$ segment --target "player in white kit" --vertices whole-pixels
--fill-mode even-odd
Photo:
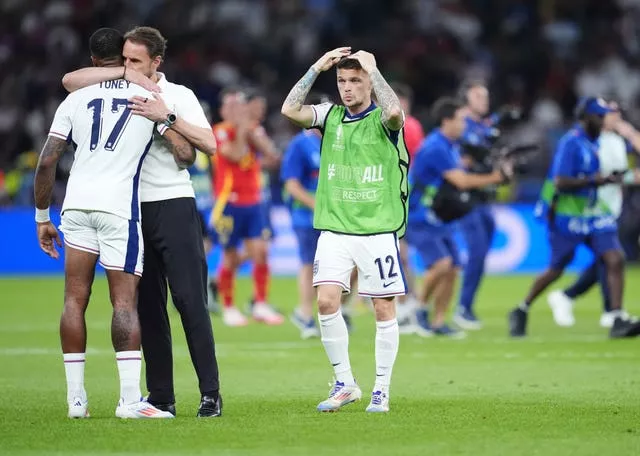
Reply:
[[[58,255],[54,242],[61,246],[59,235],[49,218],[49,208],[57,161],[66,150],[69,142],[73,142],[75,154],[62,211],[61,230],[64,234],[65,252],[65,295],[60,331],[67,383],[68,416],[72,418],[88,417],[88,400],[84,385],[84,373],[86,342],[86,325],[84,315],[88,304],[97,261],[106,269],[113,310],[111,331],[120,379],[120,395],[115,416],[122,418],[173,418],[172,414],[161,410],[142,400],[140,388],[141,359],[140,332],[137,310],[137,289],[143,267],[143,246],[140,221],[139,182],[142,163],[150,147],[155,124],[142,116],[132,115],[128,99],[136,95],[151,97],[151,93],[124,79],[124,78],[90,86],[70,94],[57,109],[47,141],[41,153],[35,176],[35,193],[37,232],[41,248],[50,256],[57,259]],[[94,66],[122,66],[123,36],[116,30],[103,28],[95,32],[89,40]],[[174,147],[174,158],[179,159],[179,152],[190,146],[178,133],[170,132],[166,137]]]
[[[600,204],[604,204],[617,219],[621,216],[623,204],[623,192],[622,185],[640,182],[639,177],[636,172],[628,170],[629,166],[627,155],[629,149],[636,149],[640,144],[637,131],[622,119],[617,103],[612,102],[608,105],[614,110],[605,116],[603,129],[599,139],[598,157],[600,164],[600,174],[605,176],[617,173],[624,173],[623,184],[610,184],[598,187],[598,199]],[[560,326],[573,326],[575,322],[573,311],[573,300],[587,292],[596,282],[600,280],[602,290],[604,311],[600,319],[600,327],[611,328],[616,315],[611,310],[607,281],[603,270],[603,266],[595,259],[590,266],[584,270],[576,282],[564,290],[555,290],[548,295],[548,303],[552,310],[555,322]]]

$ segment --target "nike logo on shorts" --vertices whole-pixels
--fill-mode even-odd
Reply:
[[[387,283],[383,283],[383,287],[386,288],[396,283],[398,281],[392,281],[394,282]]]

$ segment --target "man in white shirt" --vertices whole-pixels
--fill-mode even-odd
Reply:
[[[38,238],[42,249],[53,258],[59,258],[53,240],[60,246],[58,233],[49,218],[49,207],[58,159],[67,150],[68,142],[74,142],[75,153],[62,210],[61,230],[64,234],[65,252],[65,291],[64,308],[60,324],[60,332],[67,383],[68,417],[84,418],[89,416],[87,395],[84,385],[86,334],[85,312],[88,305],[97,261],[105,268],[113,307],[112,326],[112,340],[120,376],[120,397],[115,415],[122,418],[174,418],[171,414],[141,400],[140,383],[141,361],[140,341],[141,337],[137,311],[137,289],[143,266],[143,244],[141,238],[139,183],[141,166],[151,146],[154,124],[143,117],[133,116],[127,99],[136,95],[151,97],[151,93],[122,78],[89,86],[70,94],[58,108],[36,170],[34,187]],[[122,65],[121,49],[123,44],[123,36],[114,29],[103,28],[95,32],[89,41],[94,65],[114,67]],[[169,136],[174,152],[190,148],[189,142],[173,131]]]
[[[168,152],[166,143],[161,136],[172,130],[181,134],[197,149],[209,155],[215,153],[216,145],[214,136],[200,104],[192,91],[186,87],[171,83],[157,69],[164,57],[166,42],[158,30],[150,27],[138,27],[126,33],[123,51],[127,72],[133,70],[143,74],[157,85],[162,94],[155,94],[150,98],[134,97],[130,99],[132,112],[158,123],[157,131],[141,172],[140,189],[143,234],[145,245],[145,270],[140,284],[138,309],[142,333],[142,344],[145,355],[146,377],[150,403],[163,410],[168,410],[175,414],[175,402],[170,328],[167,310],[167,280],[176,307],[180,313],[190,353],[199,381],[201,401],[197,417],[216,417],[221,415],[217,361],[211,323],[207,310],[207,267],[200,225],[192,186],[187,168],[194,160],[184,166],[178,166]],[[63,82],[68,90],[72,90],[93,83],[112,79],[119,75],[93,68],[87,68],[65,75]]]
[[[612,101],[609,106],[615,110],[605,116],[603,129],[599,139],[598,157],[600,164],[600,174],[606,176],[616,173],[625,173],[624,183],[633,183],[638,181],[636,174],[628,169],[628,162],[627,153],[635,147],[627,141],[628,137],[632,142],[635,130],[623,121],[618,105]],[[600,326],[604,328],[610,328],[613,324],[615,316],[612,312],[609,294],[609,289],[603,265],[595,259],[590,266],[584,270],[578,279],[569,287],[564,290],[555,290],[548,295],[548,302],[552,310],[555,322],[560,326],[573,326],[575,319],[573,313],[573,300],[584,294],[599,281],[601,287],[604,311],[600,319]],[[604,204],[615,217],[619,218],[622,212],[623,200],[623,193],[622,184],[608,184],[598,188],[598,199],[600,204]]]

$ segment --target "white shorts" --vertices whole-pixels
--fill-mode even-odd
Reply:
[[[341,286],[346,292],[350,292],[350,277],[354,267],[358,268],[358,294],[362,296],[377,298],[405,295],[407,291],[404,273],[401,266],[397,236],[391,233],[366,236],[347,235],[323,231],[320,236],[317,246],[313,268],[313,285],[332,284]]]
[[[64,241],[69,247],[98,255],[100,258],[99,262],[105,269],[122,271],[141,276],[143,269],[143,255],[144,247],[142,238],[141,225],[139,221],[132,221],[110,213],[94,211],[67,210],[62,214],[60,229],[64,235]]]

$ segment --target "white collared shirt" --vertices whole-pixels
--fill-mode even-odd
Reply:
[[[616,171],[620,172],[627,170],[628,166],[627,147],[625,140],[616,133],[608,131],[603,131],[599,138],[599,145],[598,154],[600,165],[600,172],[603,176],[607,176]],[[623,193],[621,184],[608,184],[598,188],[598,199],[608,206],[614,216],[619,217],[622,211],[623,201]]]
[[[175,162],[167,141],[157,131],[149,152],[143,164],[140,185],[140,198],[142,202],[152,202],[184,197],[195,197],[189,173],[186,169],[180,169]],[[158,85],[162,90],[161,96],[169,109],[175,113],[177,117],[196,126],[204,128],[211,128],[200,104],[193,91],[184,86],[168,82],[163,73],[158,72],[159,79]]]

